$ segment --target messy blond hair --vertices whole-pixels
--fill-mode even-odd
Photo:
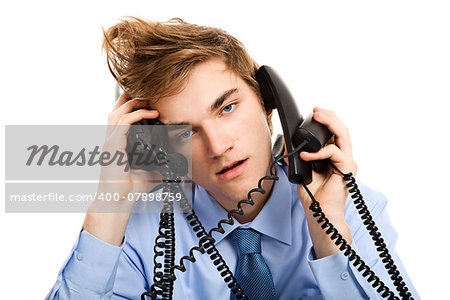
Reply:
[[[228,68],[240,76],[255,92],[261,100],[259,88],[254,76],[259,66],[249,55],[241,42],[221,29],[186,23],[182,20],[177,18],[166,22],[153,22],[134,17],[128,17],[123,19],[117,24],[104,31],[103,48],[106,52],[108,67],[120,86],[130,97],[157,101],[162,98],[175,95],[182,91],[190,72],[197,64],[212,58],[221,58]],[[270,116],[268,120],[271,129]]]

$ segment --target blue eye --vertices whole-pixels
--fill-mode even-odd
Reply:
[[[234,109],[236,105],[237,104],[232,103],[234,104],[230,104],[224,107],[222,111],[222,112],[227,113],[228,113],[234,110]]]
[[[180,141],[184,141],[188,139],[192,136],[193,132],[192,130],[189,130],[184,132],[179,135],[178,135],[177,139]]]

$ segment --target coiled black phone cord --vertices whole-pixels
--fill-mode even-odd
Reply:
[[[362,220],[373,240],[380,257],[385,265],[386,270],[387,269],[393,283],[402,299],[413,299],[412,295],[409,291],[401,275],[390,254],[386,244],[379,231],[371,215],[355,180],[351,173],[344,174],[338,170],[343,176],[344,181],[347,181],[346,187],[348,188],[354,203]]]
[[[175,278],[173,274],[173,269],[175,245],[174,223],[173,204],[169,202],[170,203],[164,203],[164,206],[160,214],[160,222],[158,231],[159,235],[155,238],[154,255],[154,270],[153,283],[151,287],[152,294],[157,295],[161,295],[163,299],[172,299],[173,285]],[[160,263],[158,258],[163,256],[164,260],[164,264]],[[159,271],[162,267],[164,271]]]
[[[414,299],[406,286],[400,274],[378,229],[365,203],[354,178],[351,172],[346,174],[343,173],[332,164],[330,165],[339,172],[343,177],[344,181],[348,181],[346,187],[348,188],[354,203],[369,233],[373,240],[380,257],[386,268],[399,294],[402,299]],[[312,201],[309,207],[317,221],[325,231],[340,249],[358,269],[366,279],[372,286],[379,293],[385,298],[398,300],[399,299],[388,287],[370,268],[351,247],[321,210],[319,203],[311,192],[307,187],[305,183],[302,184]]]
[[[141,295],[141,299],[145,299],[145,295],[151,296],[151,297],[156,299],[157,295],[160,295],[162,300],[171,300],[173,293],[173,284],[176,278],[174,274],[175,250],[175,228],[173,208],[173,201],[164,201],[163,207],[160,214],[160,220],[159,224],[158,235],[155,239],[154,252],[154,270],[153,283],[151,287],[151,293],[145,292]],[[171,190],[165,183],[164,185],[163,192],[167,192]],[[164,264],[158,261],[161,256],[165,259],[163,260]],[[163,272],[159,270],[163,268]]]

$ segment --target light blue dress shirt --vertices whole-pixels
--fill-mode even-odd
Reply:
[[[341,252],[321,259],[315,259],[304,211],[297,194],[296,186],[288,181],[285,167],[277,166],[278,180],[267,203],[252,222],[242,225],[237,222],[232,226],[224,225],[225,234],[213,233],[217,248],[232,271],[237,267],[237,249],[228,235],[238,226],[252,228],[262,234],[262,254],[271,271],[279,299],[381,299],[377,293]],[[159,213],[149,214],[131,214],[123,245],[118,247],[105,243],[85,231],[81,232],[71,253],[58,275],[56,283],[45,299],[140,299],[142,292],[150,289],[153,273],[153,248],[159,221]],[[229,299],[230,291],[207,255],[196,252],[197,263],[186,262],[186,272],[174,271],[177,279],[174,283],[174,299]],[[350,198],[345,205],[345,217],[351,229],[353,239],[352,246],[379,277],[394,291],[396,291],[361,220]],[[369,208],[389,248],[393,258],[415,299],[420,299],[394,249],[397,235],[390,222],[386,207],[387,201],[383,195],[367,187],[360,185],[360,189]],[[217,226],[218,220],[225,218],[227,213],[209,194],[205,189],[195,185],[193,192],[193,207],[207,231]],[[190,247],[198,244],[198,240],[182,213],[175,213],[176,233],[176,265],[182,256],[188,255]]]

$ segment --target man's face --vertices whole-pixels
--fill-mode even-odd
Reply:
[[[235,208],[235,204],[240,200],[245,199],[250,189],[257,187],[258,180],[267,174],[271,159],[271,138],[266,119],[266,114],[255,92],[235,73],[227,69],[226,65],[220,60],[214,58],[198,65],[191,71],[186,86],[182,92],[176,95],[162,99],[152,107],[160,112],[160,121],[165,124],[188,124],[192,126],[192,131],[175,131],[170,133],[171,137],[176,137],[179,143],[178,148],[183,150],[183,144],[192,146],[192,180],[203,187],[220,203],[227,209]]]

